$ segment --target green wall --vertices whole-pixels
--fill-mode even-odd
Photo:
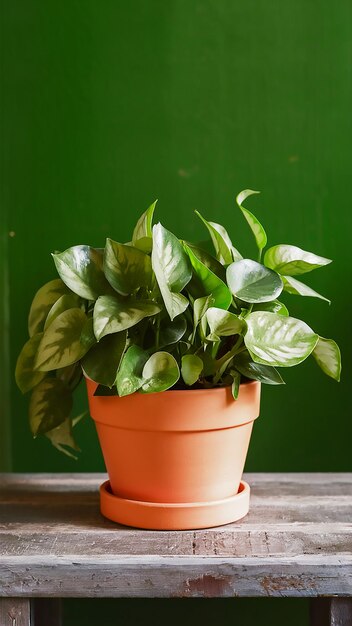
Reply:
[[[102,471],[102,458],[90,420],[77,427],[83,452],[76,464],[54,451],[46,440],[32,441],[27,425],[26,402],[12,384],[16,355],[26,337],[26,318],[33,291],[55,275],[50,253],[80,242],[102,246],[106,236],[127,241],[137,217],[155,198],[159,198],[157,218],[180,235],[201,240],[205,234],[192,211],[199,208],[207,218],[224,223],[242,251],[254,252],[253,240],[234,205],[235,193],[246,187],[262,190],[262,195],[249,202],[269,232],[270,243],[292,243],[336,260],[332,265],[306,278],[312,286],[334,300],[330,307],[324,302],[287,296],[291,314],[304,317],[322,336],[333,336],[342,346],[344,361],[343,382],[339,385],[324,376],[310,360],[294,370],[283,371],[288,386],[263,389],[262,413],[254,431],[246,469],[253,471],[351,471],[351,421],[348,413],[351,336],[351,208],[350,187],[352,115],[352,5],[350,0],[315,0],[155,0],[2,0],[1,233],[2,342],[1,385],[4,412],[1,440],[3,465],[9,464],[11,451],[13,471]],[[83,391],[76,410],[85,404]],[[222,605],[224,624],[229,611]]]

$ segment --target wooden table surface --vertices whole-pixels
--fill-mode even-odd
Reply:
[[[306,597],[329,596],[352,596],[352,474],[247,474],[245,478],[251,486],[250,513],[242,520],[219,528],[191,531],[146,531],[120,526],[103,518],[99,511],[98,486],[107,477],[102,474],[36,474],[32,475],[4,474],[0,476],[0,597],[190,597],[285,596]]]

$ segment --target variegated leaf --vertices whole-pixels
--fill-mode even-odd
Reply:
[[[166,309],[169,315],[171,320],[185,311],[188,305],[188,299],[180,293],[190,280],[192,275],[192,272],[188,257],[177,237],[176,237],[159,223],[153,227],[153,236],[152,265]]]
[[[315,269],[326,265],[332,262],[331,260],[314,254],[292,245],[280,244],[270,248],[265,252],[264,262],[266,266],[285,276],[300,275],[311,271]]]
[[[233,313],[214,307],[210,307],[206,313],[207,320],[210,330],[210,335],[207,337],[212,341],[219,341],[221,336],[230,336],[243,333],[246,327],[245,321]]]
[[[257,218],[247,209],[243,206],[243,202],[251,195],[260,193],[260,192],[248,189],[243,191],[236,197],[236,201],[244,216],[251,229],[256,241],[256,243],[260,251],[266,246],[267,242],[267,238],[266,233],[263,227]]]
[[[78,245],[72,247],[61,253],[52,255],[58,272],[64,283],[75,293],[81,297],[90,300],[94,300],[100,295],[112,292],[112,290],[103,272],[103,254],[101,250],[85,245]]]
[[[140,250],[129,245],[121,244],[110,239],[107,239],[104,255],[104,269],[105,275],[112,287],[121,295],[131,295],[141,287],[145,288],[150,286],[152,275],[151,261],[149,256]]]
[[[93,320],[95,337],[99,340],[106,335],[123,331],[135,325],[143,319],[155,315],[160,312],[160,306],[153,302],[148,300],[140,300],[115,296],[100,296],[96,302],[94,309]]]
[[[320,336],[312,354],[317,363],[324,373],[339,382],[341,373],[341,355],[340,350],[337,344],[334,340],[321,337]]]
[[[186,332],[187,328],[187,323],[186,319],[184,315],[180,315],[172,321],[170,319],[166,318],[161,322],[159,332],[159,336],[158,349],[167,346],[177,343],[183,338]]]
[[[183,241],[182,244],[185,248],[185,245],[193,252],[194,256],[214,274],[224,282],[226,281],[226,269],[217,259],[202,248],[191,243],[187,241]]]
[[[288,276],[281,276],[283,283],[284,287],[284,291],[288,293],[293,295],[297,295],[309,297],[313,297],[324,300],[330,304],[330,300],[320,294],[305,284],[292,277]]]
[[[318,340],[318,336],[307,324],[300,320],[290,317],[286,317],[275,313],[258,311],[250,314],[246,317],[247,329],[244,339],[247,348],[253,360],[258,363],[262,363],[266,365],[284,367],[290,367],[296,365],[305,360],[314,349]]]
[[[81,380],[83,375],[81,366],[79,362],[76,363],[60,369],[56,370],[56,377],[63,381],[68,388],[72,390],[72,391],[76,389]]]
[[[35,295],[29,312],[28,325],[29,336],[31,337],[35,334],[43,331],[46,318],[53,304],[64,294],[69,294],[69,290],[62,280],[58,278],[48,282],[39,289]]]
[[[204,341],[206,333],[207,322],[205,314],[209,307],[213,305],[214,301],[212,295],[208,295],[195,299],[193,303],[193,327],[192,342],[194,342],[198,325],[199,327],[202,341]]]
[[[73,426],[71,418],[66,418],[60,425],[44,434],[50,440],[52,444],[56,449],[72,459],[77,460],[77,455],[72,452],[80,452],[80,449],[75,440],[73,434]]]
[[[184,243],[184,247],[190,259],[193,269],[193,273],[194,275],[192,281],[189,285],[189,290],[195,298],[211,295],[213,297],[214,305],[219,308],[228,309],[232,301],[232,295],[227,285],[204,264],[195,254],[192,248]]]
[[[203,369],[203,361],[197,355],[193,354],[187,354],[182,357],[181,366],[181,374],[184,381],[186,385],[191,386],[195,384],[198,380],[201,373]]]
[[[17,360],[15,372],[15,378],[18,386],[22,393],[26,393],[38,384],[46,375],[46,373],[35,370],[34,365],[38,347],[43,336],[43,333],[39,333],[34,335],[25,343]]]
[[[87,377],[100,384],[111,388],[114,385],[118,369],[127,344],[127,331],[120,332],[105,336],[100,340],[98,344],[94,345],[84,357],[81,362],[83,371]]]
[[[81,301],[80,297],[73,293],[69,293],[61,296],[53,305],[49,311],[45,323],[44,327],[44,331],[48,328],[53,321],[63,312],[71,308],[80,308]]]
[[[228,265],[235,260],[239,260],[243,257],[233,245],[229,236],[225,228],[221,225],[213,222],[209,222],[197,211],[195,211],[196,214],[206,226],[210,235],[216,252],[217,258],[223,265]]]
[[[214,304],[213,300],[212,295],[208,295],[194,300],[193,306],[194,318],[194,326],[196,327],[199,323],[201,319],[208,309],[208,308]]]
[[[250,259],[243,259],[233,263],[227,268],[226,276],[228,285],[233,295],[245,302],[250,303],[254,303],[269,302],[277,298],[281,293],[283,288],[283,284],[279,275],[275,272],[265,267],[265,266]]]
[[[62,381],[56,378],[46,378],[37,385],[34,389],[31,396],[29,406],[29,417],[31,430],[34,436],[45,433],[60,425],[68,418],[72,408],[72,396],[71,392]]]
[[[154,212],[157,201],[156,201],[149,206],[149,207],[142,215],[139,219],[134,229],[132,238],[132,242],[133,246],[143,251],[143,252],[150,253],[152,249],[152,224]]]
[[[145,364],[149,357],[147,352],[137,345],[133,345],[128,348],[123,357],[116,378],[116,385],[119,396],[124,396],[129,395],[137,391],[142,386],[143,382],[142,372]]]
[[[285,384],[280,374],[275,367],[270,366],[255,362],[251,358],[248,352],[246,351],[236,356],[233,363],[237,370],[248,379],[260,381],[265,384],[276,385],[281,384]]]
[[[153,354],[144,365],[142,376],[144,381],[141,390],[144,393],[151,393],[165,391],[174,385],[178,381],[180,374],[177,362],[173,356],[167,352],[160,351]]]
[[[49,327],[44,334],[39,345],[35,362],[36,369],[40,371],[49,371],[65,367],[80,360],[90,347],[85,341],[81,342],[81,334],[87,322],[87,318],[84,312],[78,308],[71,308],[58,316]]]
[[[267,311],[279,314],[284,316],[288,316],[289,312],[287,308],[283,303],[278,300],[275,300],[264,303],[254,304],[253,307],[252,311]]]
[[[231,390],[234,400],[237,400],[238,398],[240,387],[241,379],[241,375],[238,371],[234,370],[231,370],[230,373],[232,380]]]

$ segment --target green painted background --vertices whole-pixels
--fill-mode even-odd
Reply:
[[[306,278],[313,287],[332,298],[333,304],[287,296],[292,315],[303,316],[322,336],[333,336],[341,345],[344,357],[343,381],[340,386],[323,376],[312,361],[285,373],[287,387],[263,389],[262,415],[255,427],[246,468],[253,471],[351,471],[351,420],[349,416],[349,397],[351,334],[351,257],[352,5],[350,0],[315,0],[176,0],[2,0],[1,229],[1,330],[2,463],[17,471],[94,471],[104,469],[92,424],[88,420],[77,429],[83,452],[77,464],[59,455],[46,440],[31,441],[26,419],[26,402],[12,384],[16,355],[26,336],[26,318],[33,291],[56,274],[49,253],[82,242],[101,247],[106,236],[122,241],[128,240],[137,217],[155,198],[159,198],[157,218],[180,236],[201,239],[205,234],[192,211],[199,208],[208,219],[225,223],[237,247],[249,254],[255,251],[252,239],[234,204],[235,193],[246,187],[262,190],[261,196],[248,201],[268,230],[270,244],[290,242],[336,260],[332,265]],[[283,608],[274,603],[267,624],[280,624]],[[119,602],[127,624],[138,623],[138,613],[128,612],[128,604]],[[296,623],[305,624],[306,604],[296,603]],[[230,623],[229,604],[218,603],[222,623]],[[239,604],[238,624],[253,623],[245,618],[249,604]],[[78,609],[73,602],[66,604],[67,622]],[[76,410],[85,403],[83,391]]]

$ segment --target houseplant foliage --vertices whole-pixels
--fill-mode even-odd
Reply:
[[[130,242],[123,244],[108,238],[104,249],[78,245],[52,255],[59,277],[45,284],[36,294],[30,309],[28,325],[29,337],[18,358],[16,369],[16,382],[23,393],[30,392],[29,416],[32,435],[45,434],[58,449],[72,456],[79,450],[71,431],[81,416],[72,419],[73,394],[84,375],[98,383],[96,394],[125,396],[136,392],[145,394],[173,389],[196,389],[231,385],[233,398],[237,398],[241,381],[254,380],[273,385],[284,383],[277,368],[296,366],[311,354],[325,374],[339,381],[341,366],[340,351],[334,340],[321,337],[303,321],[290,316],[287,308],[280,299],[283,293],[326,299],[300,280],[302,275],[329,264],[330,260],[288,244],[274,245],[263,252],[267,245],[267,237],[261,222],[242,204],[256,191],[244,190],[236,197],[237,205],[253,233],[258,250],[257,260],[243,258],[223,226],[207,220],[197,212],[209,235],[214,249],[212,254],[195,244],[179,239],[159,223],[153,225],[154,203],[139,217]]]

